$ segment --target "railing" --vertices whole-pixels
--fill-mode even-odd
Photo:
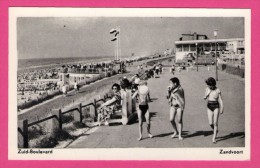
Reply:
[[[94,101],[85,105],[79,104],[75,106],[78,106],[73,108],[62,112],[62,110],[60,109],[52,111],[52,115],[40,120],[30,123],[29,124],[27,119],[18,122],[18,146],[24,148],[28,148],[29,146],[29,127],[51,120],[51,129],[50,127],[51,132],[53,132],[57,130],[61,130],[63,129],[63,125],[62,116],[68,113],[72,113],[73,111],[74,117],[74,121],[79,121],[77,122],[83,123],[83,108],[91,107],[91,105],[94,109],[93,112],[90,108],[89,112],[89,116],[93,119],[96,120],[97,116],[98,103],[101,102],[105,102],[107,99],[112,98],[107,95],[103,96],[105,97],[98,100],[94,99]],[[122,117],[120,120],[121,123],[125,125],[134,117],[136,110],[136,108],[135,99],[132,100],[131,93],[131,91],[127,92],[126,91],[126,95],[122,98]],[[146,74],[144,73],[140,75],[141,77]]]
[[[60,109],[52,111],[52,115],[40,120],[30,123],[29,124],[27,119],[26,119],[21,122],[18,122],[18,146],[24,148],[28,148],[29,146],[29,127],[48,121],[51,121],[51,123],[48,123],[51,133],[56,131],[57,130],[62,130],[63,128],[63,124],[64,124],[62,119],[64,114],[73,113],[74,115],[74,121],[79,121],[77,122],[83,123],[84,114],[83,113],[83,108],[91,107],[91,106],[95,109],[93,110],[90,109],[87,113],[89,112],[89,116],[93,119],[96,120],[97,116],[98,103],[101,102],[105,102],[106,100],[112,98],[106,95],[105,94],[104,98],[97,100],[95,98],[93,103],[89,103],[85,105],[81,105],[83,104],[81,103],[75,106],[71,109],[62,112],[62,110]],[[133,106],[135,106],[135,100],[131,100],[128,97],[127,101],[125,97],[124,96],[122,105],[123,104],[121,112],[122,112],[122,118],[118,121],[125,125],[133,118],[135,111],[135,107],[132,107]],[[131,106],[131,108],[129,108],[129,103]],[[130,100],[132,102],[130,103],[129,100]]]

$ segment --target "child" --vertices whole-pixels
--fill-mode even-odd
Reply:
[[[167,98],[169,99],[170,107],[170,121],[172,125],[173,129],[173,133],[171,137],[174,138],[177,134],[178,133],[179,140],[183,140],[182,134],[183,122],[183,113],[185,105],[185,100],[184,91],[180,84],[180,82],[178,78],[176,77],[170,79],[170,85],[168,88],[168,94]],[[175,121],[175,117],[177,113],[177,120],[178,130],[177,132],[177,127]]]
[[[149,94],[149,88],[147,86],[147,82],[145,81],[141,81],[139,86],[138,87],[137,91],[133,94],[132,98],[133,98],[137,97],[138,101],[137,106],[137,111],[139,123],[139,138],[137,139],[138,141],[142,140],[142,131],[143,119],[145,116],[147,127],[147,132],[149,137],[152,138],[153,136],[150,131],[150,115],[148,102],[149,100],[148,96]]]
[[[210,77],[205,81],[208,87],[206,88],[206,92],[204,98],[204,99],[208,99],[207,108],[209,109],[207,109],[209,124],[213,130],[213,137],[212,142],[215,143],[216,143],[216,138],[218,131],[218,123],[219,111],[222,115],[223,111],[223,103],[220,90],[216,86],[216,82],[214,78]]]

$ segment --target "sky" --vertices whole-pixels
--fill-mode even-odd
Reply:
[[[179,39],[183,33],[193,33],[204,34],[213,39],[213,32],[216,28],[218,31],[218,38],[244,38],[244,18],[218,17],[192,17],[118,17],[19,17],[17,20],[17,43],[18,59],[41,58],[79,57],[105,56],[114,57],[115,51],[115,44],[117,43],[110,40],[114,37],[108,32],[113,28],[120,27],[120,39],[121,53],[123,57],[130,57],[133,52],[135,56],[145,56],[162,52],[165,50],[174,48],[174,42],[179,40]]]

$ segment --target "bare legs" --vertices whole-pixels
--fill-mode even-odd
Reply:
[[[139,124],[139,138],[137,139],[138,141],[142,140],[142,131],[143,131],[142,127],[143,123],[143,118],[142,113],[140,109],[137,109]],[[153,137],[150,131],[150,116],[149,109],[148,109],[145,115],[146,122],[147,126],[147,132],[149,137],[151,138]]]
[[[213,135],[212,142],[215,143],[216,143],[216,139],[218,131],[218,122],[219,112],[219,108],[215,109],[213,112],[209,109],[207,109],[208,117],[209,124],[213,130]]]
[[[170,110],[170,121],[173,127],[173,135],[170,137],[174,138],[177,134],[178,133],[179,140],[183,140],[183,138],[181,134],[182,134],[183,123],[182,120],[183,114],[183,110],[180,108],[171,107]],[[177,120],[178,130],[177,132],[177,127],[175,121],[175,117],[177,113]]]

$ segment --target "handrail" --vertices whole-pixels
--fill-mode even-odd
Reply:
[[[67,111],[61,113],[63,114],[66,114],[73,111],[80,111],[79,108],[74,108]]]
[[[42,119],[38,121],[33,122],[29,124],[28,123],[28,127],[35,125],[48,120],[54,118],[56,118],[58,121],[58,116],[57,115],[54,115],[50,116],[46,118]]]
[[[94,105],[94,117],[96,117],[97,113],[97,103],[102,101],[103,102],[107,101],[105,100],[113,97],[109,96],[105,95],[104,98],[97,100],[95,98],[93,103],[89,103],[85,105],[79,104],[79,107],[74,108],[67,110],[69,111],[62,112],[60,108],[59,111],[58,109],[59,113],[45,118],[31,123],[29,124],[27,119],[25,120],[23,120],[23,126],[22,128],[18,127],[18,132],[22,135],[23,139],[23,146],[24,148],[28,148],[29,141],[28,130],[29,127],[43,122],[54,118],[58,120],[59,124],[59,129],[62,129],[62,115],[67,113],[75,111],[75,110],[79,112],[79,121],[82,122],[83,118],[82,112],[82,108],[84,108],[92,105],[93,107]],[[142,75],[144,75],[143,73]]]

